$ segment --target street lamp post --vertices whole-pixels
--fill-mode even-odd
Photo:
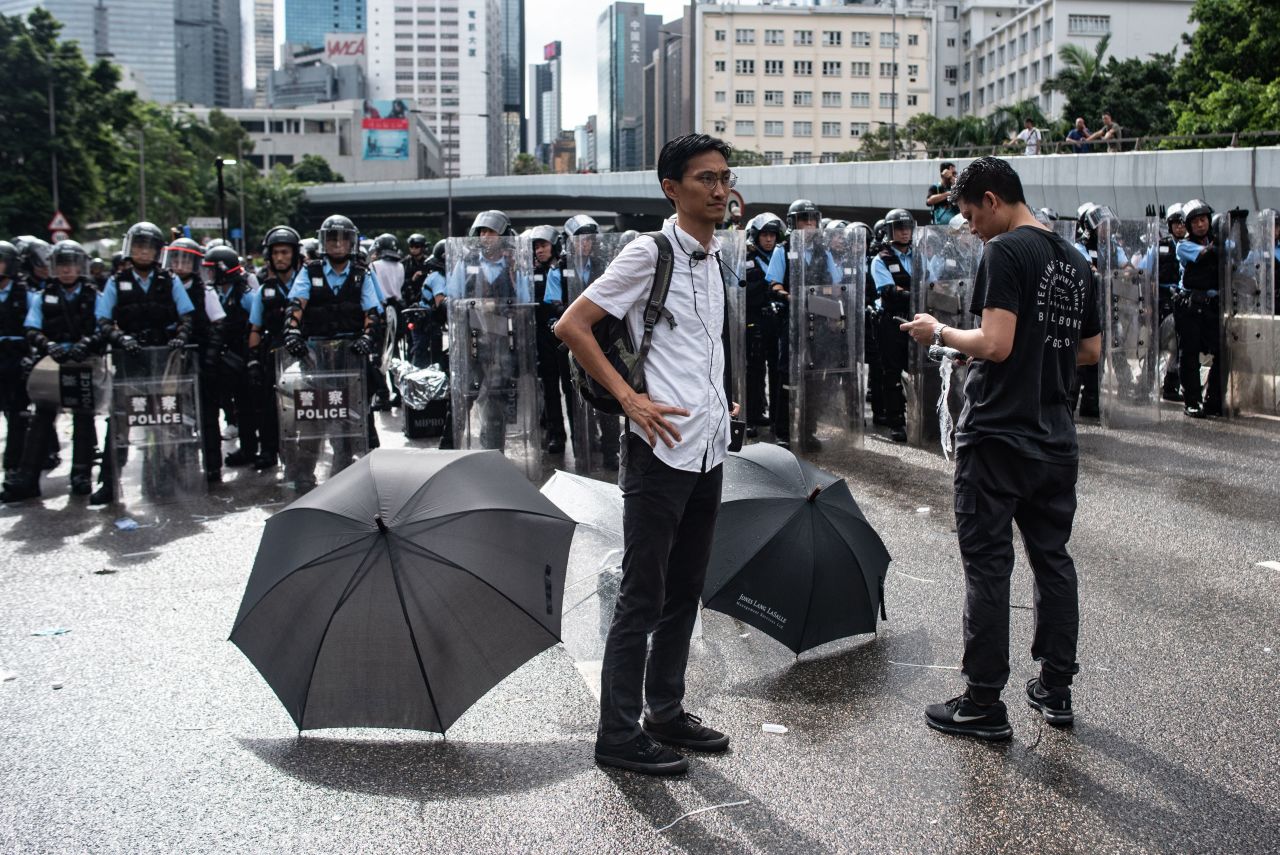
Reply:
[[[235,165],[238,161],[229,158],[217,157],[215,161],[217,180],[218,203],[221,238],[225,241],[227,237],[227,225],[225,200],[224,165]]]
[[[237,137],[237,158],[236,162],[239,204],[240,224],[240,255],[247,255],[247,239],[243,174],[243,162],[242,139]]]

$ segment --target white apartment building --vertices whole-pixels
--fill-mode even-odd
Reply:
[[[504,141],[500,9],[497,0],[367,0],[367,78],[370,100],[404,99],[425,120],[444,149],[446,170],[455,177],[504,174]]]
[[[903,125],[914,114],[934,111],[933,4],[927,0],[899,0],[896,15],[889,6],[696,5],[695,10],[696,73],[695,126],[730,141],[735,147],[759,152],[775,163],[827,162],[861,146],[861,138],[883,124]]]
[[[1187,19],[1194,0],[978,0],[937,0],[938,33],[943,37],[936,64],[944,69],[959,69],[956,84],[938,78],[939,115],[987,115],[999,107],[1034,98],[1048,117],[1056,118],[1066,103],[1061,93],[1041,93],[1043,83],[1059,71],[1059,50],[1065,43],[1077,44],[1092,53],[1103,35],[1111,34],[1107,54],[1120,60],[1167,52],[1181,45],[1181,35],[1195,28]],[[1094,128],[1101,117],[1091,116],[1085,119]],[[1123,125],[1123,116],[1115,117]]]

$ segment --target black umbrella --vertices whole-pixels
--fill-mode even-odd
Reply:
[[[837,639],[877,630],[877,615],[884,617],[883,584],[890,557],[877,533],[871,528],[843,480],[814,467],[775,445],[760,443],[728,456],[725,464],[723,498],[702,598],[706,606],[754,626],[797,653]]]
[[[566,563],[575,525],[498,452],[448,452],[414,449],[375,451],[268,520],[231,637],[273,688],[300,730],[335,727],[389,727],[443,732],[473,703],[527,660],[559,641]]]

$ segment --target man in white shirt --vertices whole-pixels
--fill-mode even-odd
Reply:
[[[592,327],[608,315],[626,320],[637,343],[643,338],[643,313],[654,279],[659,250],[654,239],[642,237],[627,245],[606,270],[566,311],[554,329],[585,369],[624,406],[628,428],[621,444],[619,484],[623,492],[624,540],[623,579],[604,654],[601,683],[601,716],[594,757],[601,764],[649,774],[675,774],[688,770],[688,760],[657,741],[694,750],[724,751],[730,738],[706,726],[682,707],[688,651],[721,498],[722,467],[737,406],[726,398],[723,334],[725,287],[714,228],[723,219],[729,191],[736,180],[726,161],[731,148],[721,140],[697,133],[670,140],[662,149],[657,169],[663,191],[677,212],[661,229],[673,249],[674,265],[665,308],[672,316],[656,326],[645,368],[645,391],[636,393],[609,363],[592,335]]]
[[[1015,139],[1009,141],[1009,146],[1015,146],[1019,143],[1024,144],[1024,156],[1034,156],[1040,154],[1042,135],[1041,131],[1035,127],[1035,121],[1029,117],[1024,120],[1024,129],[1018,133]]]

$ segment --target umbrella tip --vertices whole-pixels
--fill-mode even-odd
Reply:
[[[381,533],[384,534],[388,533],[388,528],[380,515],[375,516],[375,521]]]
[[[808,497],[807,501],[814,502],[818,496],[821,491],[822,487],[815,487]]]

